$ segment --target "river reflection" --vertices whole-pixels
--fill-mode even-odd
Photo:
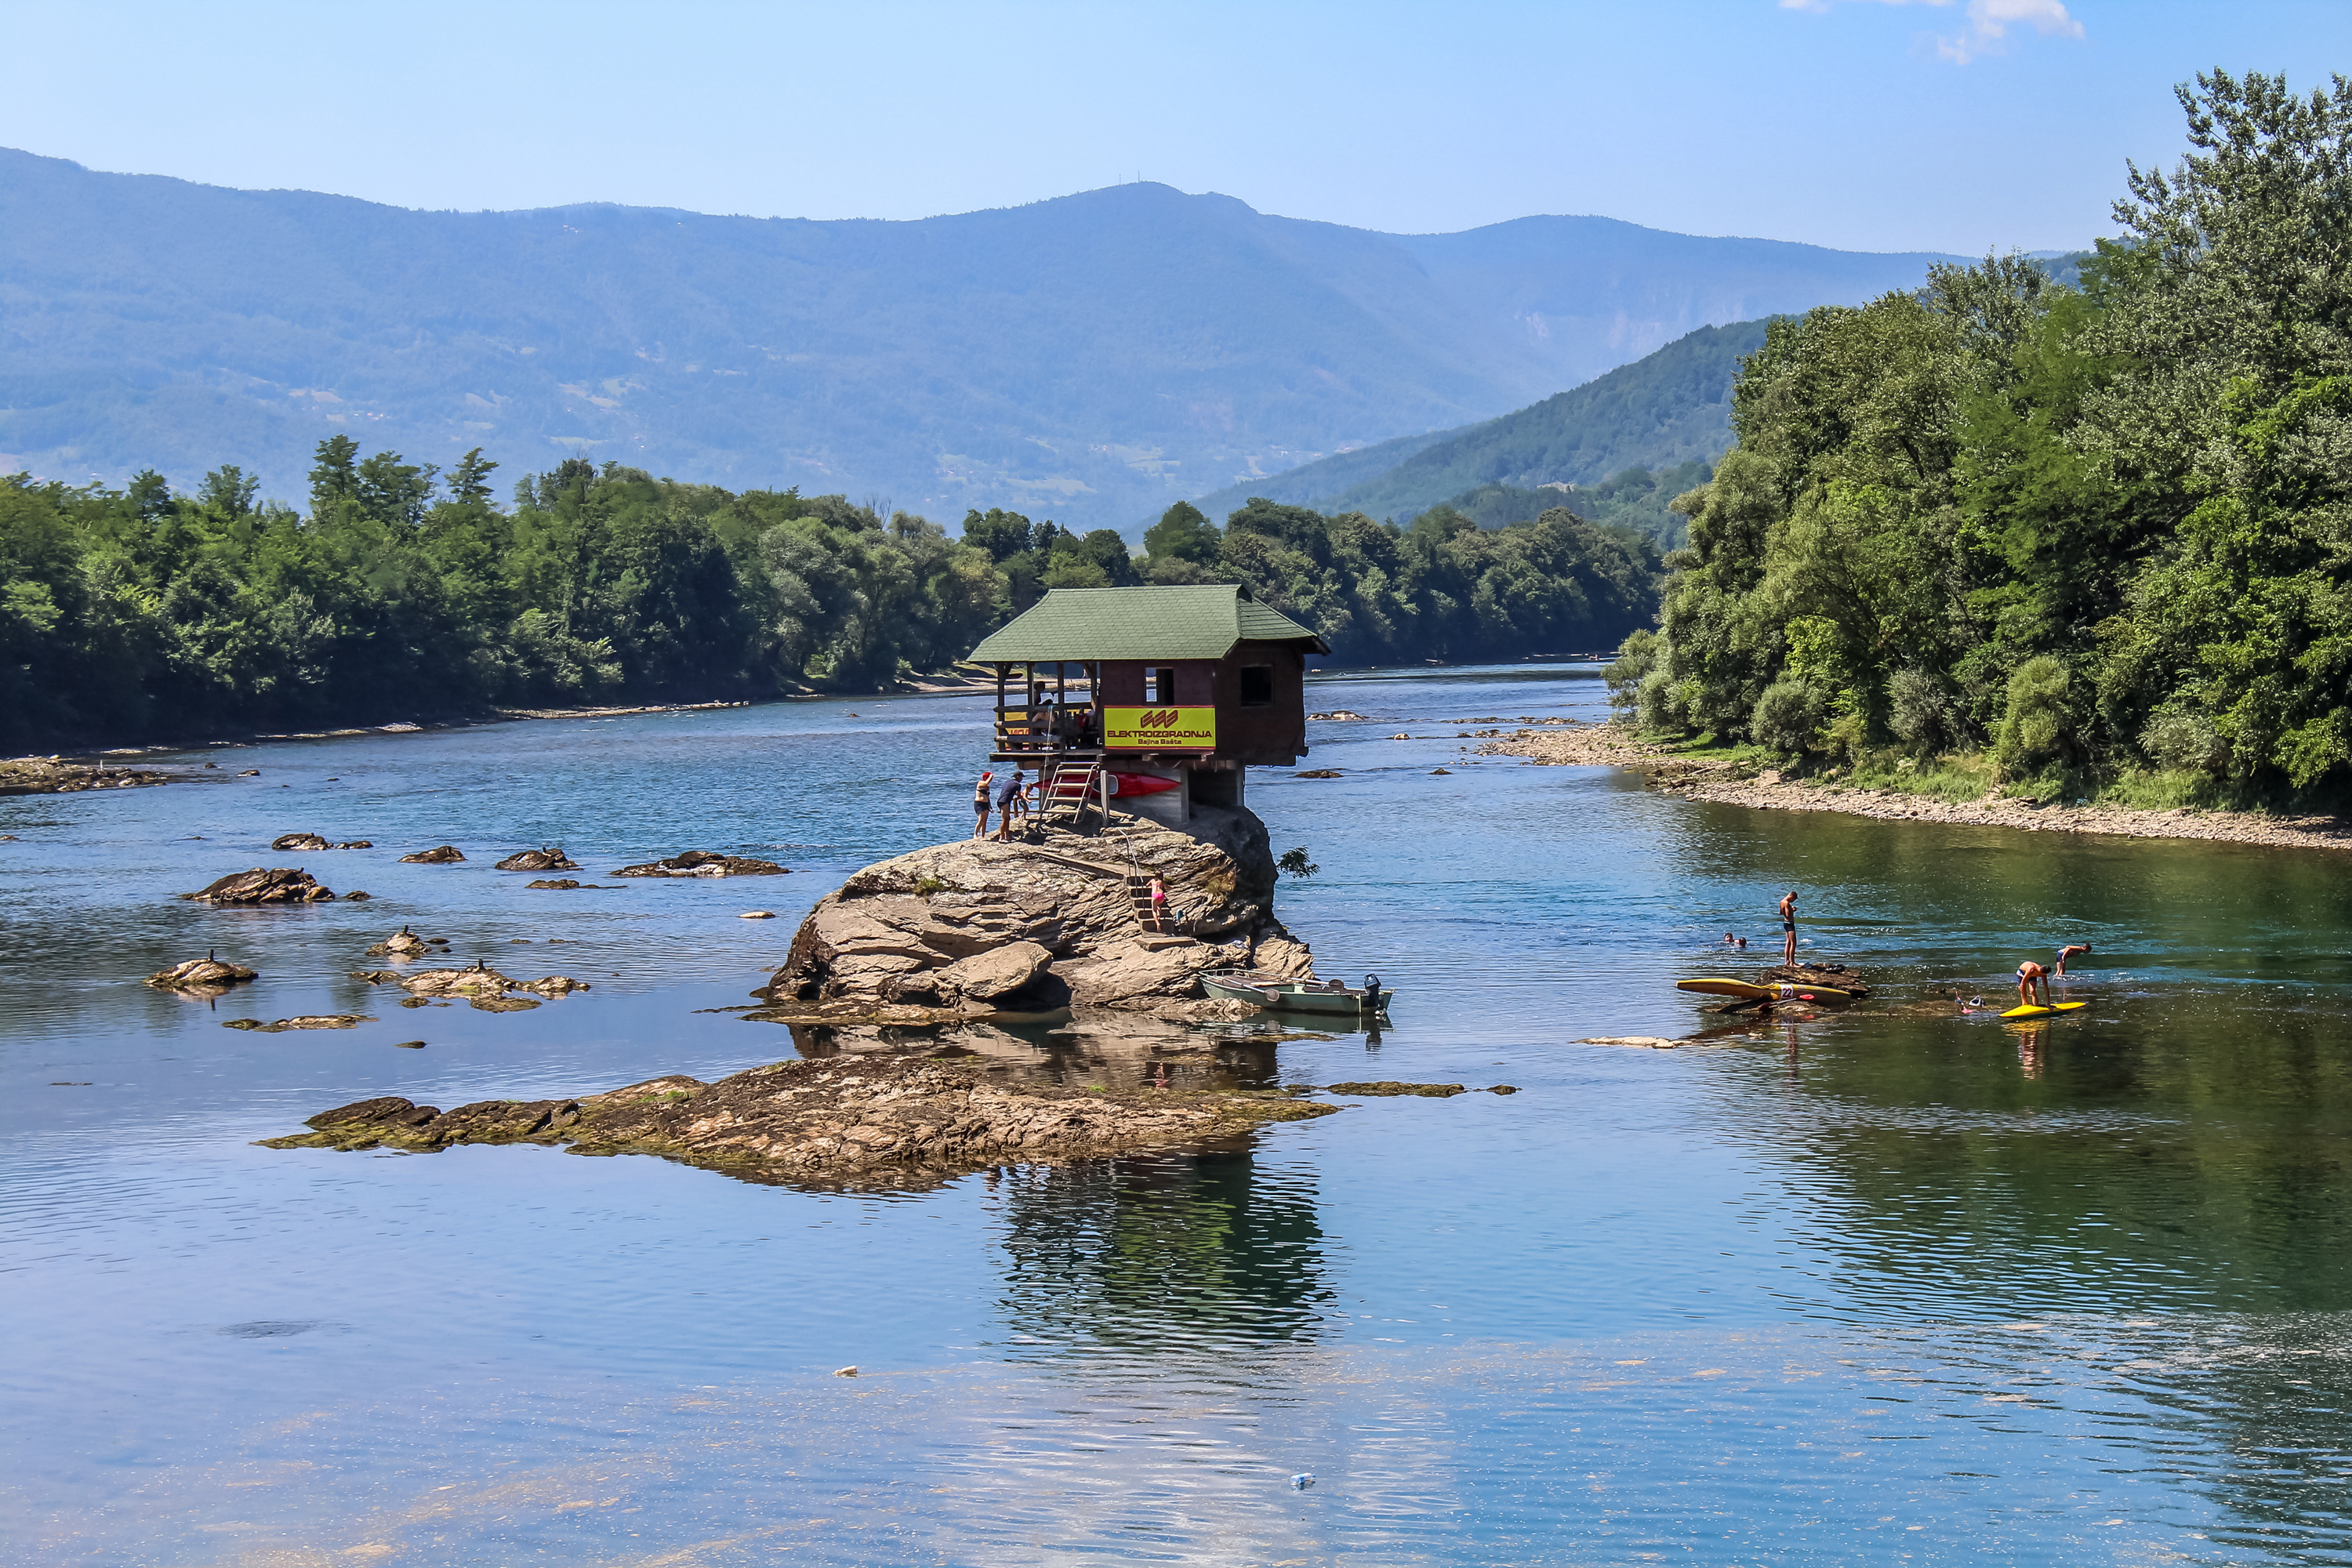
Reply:
[[[1333,1292],[1326,1276],[1312,1177],[1297,1170],[1261,1171],[1250,1138],[1217,1148],[991,1172],[988,1189],[1001,1196],[1006,1274],[1000,1307],[1006,1331],[1019,1341],[1062,1349],[1088,1347],[1213,1359],[1241,1347],[1315,1341]]]

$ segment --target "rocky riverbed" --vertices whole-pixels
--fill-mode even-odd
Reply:
[[[67,761],[58,756],[20,758],[0,761],[0,795],[78,793],[91,790],[137,787],[172,783],[183,775],[128,767]]]
[[[1518,756],[1538,764],[1622,766],[1644,770],[1654,787],[1695,799],[1766,809],[1826,811],[1876,818],[2011,827],[2026,831],[2100,834],[2145,838],[2190,839],[2295,847],[2352,848],[2352,826],[2335,816],[2286,816],[2195,809],[2146,810],[2109,805],[2039,805],[2003,797],[1956,803],[1925,795],[1789,779],[1770,769],[1750,777],[1727,762],[1675,756],[1662,745],[1638,738],[1623,726],[1612,723],[1571,728],[1482,731],[1481,754]]]
[[[1014,1086],[992,1083],[988,1070],[922,1053],[787,1060],[708,1083],[675,1074],[574,1099],[481,1101],[444,1110],[392,1096],[362,1100],[312,1116],[309,1132],[263,1141],[270,1148],[400,1149],[427,1153],[463,1143],[559,1143],[584,1154],[655,1154],[759,1182],[846,1187],[920,1188],[995,1164],[1108,1154],[1202,1142],[1267,1123],[1327,1115],[1336,1108],[1276,1090]]]

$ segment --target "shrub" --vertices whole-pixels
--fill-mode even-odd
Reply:
[[[1668,671],[1663,668],[1653,668],[1641,682],[1636,696],[1635,711],[1640,727],[1647,730],[1680,728],[1676,689]]]
[[[2139,734],[2141,751],[2165,769],[2218,778],[2225,774],[2231,756],[2228,742],[2204,716],[2178,710],[2155,714]]]
[[[1621,646],[1618,656],[1602,672],[1611,708],[1624,713],[1639,709],[1642,689],[1654,673],[1663,675],[1658,657],[1663,647],[1662,639],[1649,630],[1638,630],[1631,634]],[[1645,713],[1642,721],[1649,722]]]
[[[1941,679],[1927,670],[1908,667],[1896,672],[1889,682],[1889,727],[1899,739],[1924,752],[1940,751],[1953,742],[1950,698]]]
[[[2069,671],[2056,658],[2037,655],[2018,667],[2008,683],[2006,708],[1996,736],[1995,757],[2004,779],[2021,779],[2072,765],[2079,759],[2080,744]]]
[[[1820,691],[1802,681],[1783,679],[1767,688],[1757,701],[1748,726],[1751,741],[1785,757],[1798,757],[1811,748],[1828,704]]]

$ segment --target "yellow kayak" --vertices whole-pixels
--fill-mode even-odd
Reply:
[[[2047,1006],[2034,1005],[2021,1005],[1999,1014],[2002,1018],[2021,1018],[2046,1016],[2050,1014],[2079,1009],[2087,1005],[2085,1002],[2064,1002]]]

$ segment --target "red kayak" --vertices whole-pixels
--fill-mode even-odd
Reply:
[[[1178,780],[1154,775],[1115,772],[1108,774],[1113,785],[1112,794],[1116,796],[1140,796],[1162,792],[1178,787]]]

